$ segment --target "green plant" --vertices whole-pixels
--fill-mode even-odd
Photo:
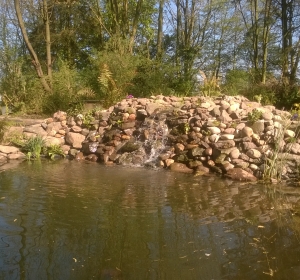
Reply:
[[[214,76],[206,77],[206,75],[201,71],[203,79],[204,79],[203,84],[204,85],[200,86],[200,90],[203,94],[205,96],[216,96],[220,94],[221,92],[219,84],[220,82],[218,78]]]
[[[33,157],[34,158],[40,158],[41,153],[43,148],[45,145],[45,141],[42,137],[38,135],[38,136],[30,138],[26,140],[22,147],[22,150],[26,152],[29,157],[29,159]]]
[[[8,122],[4,119],[5,120],[0,120],[0,144],[4,139],[5,131],[6,131],[8,126]]]
[[[255,100],[259,103],[261,103],[262,97],[262,95],[260,94],[258,95],[256,95],[253,97],[254,99]]]
[[[51,157],[49,158],[53,159],[57,156],[65,157],[65,156],[64,152],[61,146],[59,145],[53,144],[55,145],[51,145],[47,147],[46,148],[46,156]]]
[[[293,143],[295,143],[294,139],[298,138],[299,132],[292,138],[290,138],[291,142],[288,148],[285,148],[285,152],[282,152],[283,149],[282,144],[286,141],[285,137],[285,133],[287,129],[289,129],[291,125],[291,121],[289,116],[285,116],[280,125],[276,129],[275,135],[273,141],[269,144],[273,144],[273,149],[269,156],[265,160],[264,168],[263,179],[267,181],[281,181],[282,176],[289,154],[289,153],[293,146]]]
[[[188,134],[189,130],[190,132],[190,127],[189,123],[185,123],[184,126],[184,133],[187,134]]]
[[[100,76],[98,77],[98,81],[105,96],[105,102],[108,106],[114,103],[118,100],[120,99],[123,94],[123,93],[122,89],[117,86],[115,79],[114,81],[113,75],[109,68],[108,64],[103,64],[100,70]]]
[[[92,121],[96,120],[95,119],[93,115],[94,115],[93,111],[89,111],[83,114],[83,118],[82,121],[84,126],[90,129],[92,126]]]
[[[248,113],[248,121],[252,124],[259,120],[259,118],[260,120],[262,116],[262,112],[256,109],[252,110],[252,111]]]
[[[123,120],[119,119],[115,122],[117,126],[121,126],[123,124]]]

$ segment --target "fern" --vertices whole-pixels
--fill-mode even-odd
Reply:
[[[123,92],[122,91],[117,85],[115,81],[112,76],[113,76],[112,72],[110,71],[108,65],[104,63],[100,70],[100,76],[98,77],[98,81],[103,92],[105,96],[105,105],[110,105],[116,102],[117,100],[121,98]]]
[[[92,89],[88,88],[82,88],[84,89],[80,89],[77,93],[77,96],[81,98],[95,98],[95,94],[96,95],[94,91]]]

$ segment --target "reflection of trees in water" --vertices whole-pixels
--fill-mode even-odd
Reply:
[[[74,162],[64,164],[48,163],[38,170],[27,169],[28,182],[20,188],[11,211],[22,217],[19,232],[22,240],[17,242],[21,260],[15,266],[24,271],[28,279],[33,276],[37,279],[85,279],[109,277],[129,279],[262,279],[270,277],[267,273],[280,274],[284,267],[289,268],[298,260],[299,243],[291,229],[289,216],[285,210],[280,210],[284,223],[280,228],[274,220],[278,214],[274,208],[274,203],[262,186],[243,185],[213,178],[192,177],[189,175],[140,169],[120,168],[108,168]]]

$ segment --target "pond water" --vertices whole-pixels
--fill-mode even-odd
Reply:
[[[162,170],[122,167],[107,167],[102,165],[63,160],[55,162],[25,162],[12,169],[2,170],[0,174],[0,279],[163,279],[300,279],[300,241],[298,229],[300,224],[298,214],[290,210],[291,204],[296,204],[300,196],[296,194],[284,195],[267,186],[236,183],[214,177],[205,177],[174,173]]]

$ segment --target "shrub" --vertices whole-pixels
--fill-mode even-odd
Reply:
[[[22,147],[22,150],[26,152],[29,159],[34,158],[40,158],[40,157],[43,147],[45,147],[45,140],[40,136],[35,136],[37,137],[28,138],[30,139],[26,140]]]
[[[59,145],[51,145],[45,148],[46,152],[45,151],[46,156],[51,157],[49,158],[53,159],[58,156],[61,157],[65,157],[65,155],[63,151],[61,146]]]

